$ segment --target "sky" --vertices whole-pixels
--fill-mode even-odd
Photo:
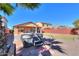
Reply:
[[[64,3],[43,3],[39,6],[40,7],[35,9],[35,10],[24,9],[20,7],[15,9],[17,10],[15,11],[14,12],[11,16],[8,16],[2,12],[0,12],[0,13],[6,17],[8,21],[8,27],[11,28],[15,25],[27,22],[44,22],[52,24],[54,26],[65,25],[66,26],[73,27],[73,24],[72,24],[75,20],[79,19],[79,4],[75,3],[76,4],[70,3],[72,4]]]

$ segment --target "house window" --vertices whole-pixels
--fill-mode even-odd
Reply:
[[[24,28],[19,28],[19,32],[24,32]]]

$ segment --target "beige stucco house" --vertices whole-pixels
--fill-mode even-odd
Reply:
[[[38,28],[36,29],[40,31],[38,32],[42,32],[44,28],[52,28],[52,25],[47,23],[39,22],[35,23],[31,22],[26,22],[28,23],[19,24],[14,26],[14,35],[20,35],[20,34],[28,31],[32,31],[34,28]]]

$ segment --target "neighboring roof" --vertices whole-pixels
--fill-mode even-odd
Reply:
[[[42,22],[36,22],[39,23],[51,25],[53,24]]]

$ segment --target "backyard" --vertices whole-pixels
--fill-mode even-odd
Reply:
[[[43,39],[45,44],[46,45],[41,46],[43,47],[35,48],[34,46],[27,48],[22,48],[22,45],[20,49],[16,51],[17,55],[18,57],[18,55],[23,56],[41,56],[39,55],[46,56],[78,56],[79,54],[79,50],[78,52],[79,48],[79,44],[78,46],[79,40],[77,39],[78,35],[67,35],[63,34],[65,35],[61,34],[52,34],[50,35],[51,34],[46,34],[44,32],[44,36],[45,35],[48,37],[49,35],[50,38],[49,40],[49,38],[45,39]],[[42,53],[42,54],[39,53],[43,52]],[[53,38],[51,38],[51,37],[52,37]]]
[[[79,6],[79,4],[53,4],[54,3],[49,4],[45,3],[47,4],[37,3],[17,3],[19,4],[15,3],[11,4],[10,3],[6,4],[0,3],[0,10],[1,14],[0,19],[0,31],[2,36],[3,34],[3,37],[5,33],[5,37],[4,39],[7,39],[0,42],[1,53],[0,51],[1,55],[3,50],[4,52],[4,49],[9,48],[7,49],[8,53],[7,51],[8,54],[6,55],[11,55],[11,56],[15,54],[17,56],[78,56],[79,54],[79,19],[75,18],[75,16],[78,16],[79,12],[78,14],[79,8],[74,8]],[[33,35],[29,35],[31,36],[29,40],[28,41],[32,41],[30,42],[34,44],[32,46],[27,48],[23,46],[27,46],[28,44],[26,45],[22,39],[22,34],[26,34],[31,31],[33,31]],[[35,46],[34,35],[38,33],[38,32],[42,34],[43,32],[43,36],[39,35],[35,35],[38,37],[38,36],[40,37],[38,41],[39,42],[40,40],[44,40],[40,42],[42,42],[42,45],[38,47]],[[7,30],[7,28],[11,28],[10,31],[12,30],[14,33],[7,32],[8,36],[6,36],[6,31],[3,30]],[[2,45],[3,41],[5,41],[7,42],[3,44],[5,45],[6,43],[6,48]],[[16,21],[8,20],[11,19],[17,20]],[[27,40],[26,38],[25,41],[27,43],[28,43]],[[31,11],[35,9],[38,9],[34,11]],[[30,40],[31,38],[34,40]],[[7,16],[3,15],[6,14]],[[8,16],[13,15],[10,17]],[[32,29],[37,28],[34,30]],[[41,7],[41,8],[38,7],[42,6]],[[25,7],[26,9],[26,10],[24,9]],[[29,36],[24,36],[27,37]],[[72,7],[70,6],[72,5]],[[23,10],[22,8],[23,6]],[[7,22],[9,21],[9,23]],[[7,25],[8,23],[8,27]],[[32,22],[29,22],[30,21]],[[25,23],[22,23],[23,22]]]

